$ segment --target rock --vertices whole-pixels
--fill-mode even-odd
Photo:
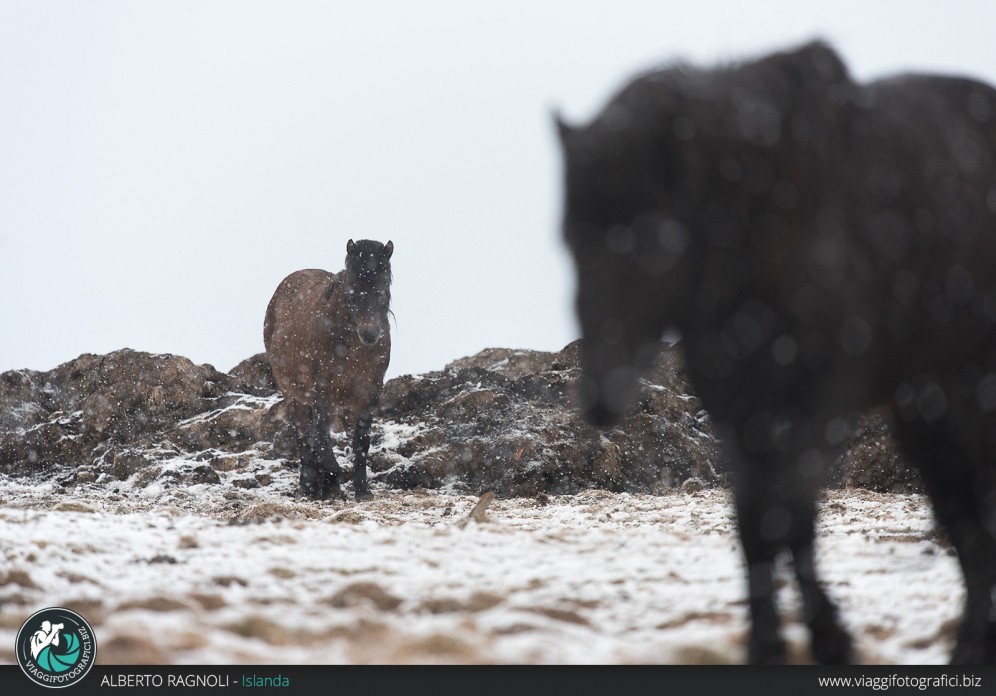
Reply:
[[[155,438],[179,421],[205,411],[217,397],[231,386],[231,379],[208,365],[196,366],[185,358],[169,355],[154,355],[125,349],[102,356],[85,354],[46,373],[19,371],[4,373],[0,378],[0,404],[5,414],[0,442],[0,470],[16,474],[29,473],[55,466],[89,461],[97,446],[111,444],[133,444]]]
[[[52,414],[47,414],[50,420],[32,426],[26,430],[22,428],[0,433],[0,472],[16,475],[28,474],[60,464],[82,461],[87,461],[89,448],[87,439],[83,438],[79,431],[81,424],[78,420],[65,418],[63,412],[58,411]]]
[[[177,442],[187,449],[192,451],[213,448],[231,452],[243,451],[248,445],[275,438],[275,433],[268,430],[267,413],[277,400],[275,396],[269,399],[242,393],[229,393],[214,400],[212,409],[176,423],[172,431]]]
[[[158,459],[155,452],[129,448],[110,450],[104,458],[105,462],[109,461],[110,467],[106,472],[120,480],[126,480],[140,470],[155,464]]]
[[[108,439],[119,442],[133,442],[143,435],[158,432],[182,419],[191,417],[206,410],[217,397],[228,390],[230,379],[209,365],[197,366],[186,359],[170,355],[154,355],[128,350],[122,350],[103,356],[85,355],[56,369],[54,384],[60,389],[66,412],[82,411],[83,434],[89,438]]]
[[[231,484],[236,487],[244,489],[252,489],[261,487],[262,483],[255,477],[240,477],[231,479]]]
[[[650,491],[673,487],[693,475],[715,484],[723,478],[713,463],[722,464],[715,440],[705,430],[674,427],[686,414],[697,414],[701,408],[673,367],[675,360],[670,349],[663,353],[652,374],[664,378],[654,384],[636,412],[611,431],[600,433],[583,421],[574,400],[574,385],[580,373],[580,346],[576,341],[557,353],[492,349],[452,362],[443,370],[416,377],[406,376],[389,381],[382,395],[380,415],[386,436],[402,427],[407,436],[396,449],[373,446],[373,470],[379,472],[379,478],[399,487],[456,485],[473,493],[492,489],[500,496],[534,496],[541,492],[569,493],[590,487],[632,491]]]
[[[210,465],[202,464],[192,468],[189,473],[190,479],[194,484],[202,483],[207,484],[217,484],[222,483],[218,474]]]
[[[833,465],[830,472],[831,483],[839,487],[862,488],[883,492],[902,493],[923,492],[923,485],[918,473],[909,467],[900,455],[885,420],[879,414],[867,414],[859,419],[856,432],[847,444],[844,452]]]
[[[700,479],[693,477],[684,481],[684,482],[681,486],[681,492],[688,494],[695,493],[703,490],[707,488],[707,484]]]
[[[580,341],[554,352],[492,348],[452,362],[440,371],[391,379],[385,386],[373,427],[370,463],[372,480],[397,488],[449,486],[475,495],[491,489],[497,495],[538,497],[595,488],[635,492],[690,491],[724,484],[726,466],[708,417],[688,385],[679,349],[666,345],[643,381],[640,402],[618,426],[602,433],[582,420],[575,402],[575,386],[581,370]],[[178,356],[149,354],[125,349],[103,356],[87,354],[47,372],[20,370],[0,374],[0,474],[50,476],[63,483],[104,485],[127,479],[132,486],[180,486],[221,483],[218,471],[234,472],[231,485],[245,489],[271,485],[269,475],[260,472],[259,461],[285,460],[297,466],[297,439],[263,353],[250,357],[227,374]],[[828,468],[833,484],[885,491],[919,490],[919,482],[896,451],[883,420],[866,415],[841,457]],[[335,434],[340,449],[349,447],[349,435]],[[348,478],[349,456],[340,457]]]
[[[221,483],[220,476],[212,467],[206,464],[184,465],[172,467],[165,467],[153,466],[138,473],[131,481],[131,485],[135,487],[145,487],[154,483],[165,488],[187,487],[192,485],[203,484],[215,485]],[[155,477],[147,476],[153,472],[157,472]]]
[[[268,396],[276,393],[278,389],[272,375],[269,361],[264,353],[259,353],[243,361],[234,367],[228,374],[235,383],[237,391],[258,396]]]

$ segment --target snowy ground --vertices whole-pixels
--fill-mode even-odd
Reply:
[[[569,497],[494,500],[484,522],[462,525],[477,498],[443,492],[375,490],[376,500],[358,505],[348,501],[315,503],[294,498],[294,472],[274,465],[272,485],[248,491],[228,485],[198,485],[185,488],[80,486],[73,488],[0,479],[0,662],[13,662],[14,635],[23,620],[38,608],[61,605],[78,610],[96,629],[99,663],[660,663],[721,663],[742,661],[745,625],[741,564],[728,494],[718,491],[649,496],[591,491]],[[922,498],[855,491],[830,492],[823,507],[819,551],[825,580],[855,636],[864,663],[945,663],[963,593],[955,558],[934,535],[930,511]],[[794,588],[784,582],[782,596],[788,638],[800,661],[806,659]]]

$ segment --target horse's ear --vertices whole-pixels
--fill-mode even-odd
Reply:
[[[821,41],[816,41],[789,52],[778,53],[758,63],[767,69],[774,70],[788,88],[788,96],[798,105],[816,110],[820,118],[836,119],[841,111],[840,107],[854,99],[854,87],[844,62],[831,46]]]
[[[394,248],[393,241],[389,241],[385,244],[384,248],[387,258],[389,258],[392,256]]]
[[[573,133],[574,129],[564,121],[559,111],[560,110],[553,110],[552,115],[553,120],[554,120],[561,143],[565,143],[569,136]]]
[[[353,240],[349,239],[346,246],[347,254],[351,255],[354,253],[355,249],[355,244]]]

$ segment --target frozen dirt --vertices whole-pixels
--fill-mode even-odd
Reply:
[[[96,629],[99,663],[275,664],[408,663],[621,664],[648,663],[723,663],[743,661],[746,620],[741,560],[728,494],[718,489],[650,496],[592,490],[573,495],[493,500],[484,521],[464,523],[478,498],[444,491],[400,491],[376,488],[373,502],[310,502],[295,497],[294,471],[274,465],[272,485],[257,489],[195,485],[186,488],[81,486],[0,478],[0,662],[13,663],[14,634],[27,616],[45,606],[64,606],[80,612]],[[934,531],[930,509],[923,497],[845,490],[828,492],[821,509],[818,551],[826,585],[839,604],[864,663],[933,664],[946,662],[963,594],[955,557]],[[780,590],[787,637],[796,661],[807,661],[795,587],[783,580]]]

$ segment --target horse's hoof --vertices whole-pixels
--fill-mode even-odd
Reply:
[[[304,498],[315,500],[332,500],[343,499],[344,496],[337,482],[326,481],[322,483],[301,484],[301,493]]]
[[[788,660],[787,652],[784,644],[780,639],[776,639],[763,641],[752,639],[748,646],[748,663],[754,665],[782,665],[787,664]]]
[[[813,635],[811,647],[814,659],[820,664],[827,665],[842,665],[851,664],[855,662],[852,644],[849,635],[837,626],[823,635]]]
[[[959,640],[954,649],[950,660],[950,664],[955,665],[977,665],[992,664],[996,663],[996,643],[992,640],[982,640],[974,643],[967,641]]]
[[[318,486],[301,486],[300,493],[302,498],[314,500],[321,500],[325,498],[325,490]]]
[[[337,488],[335,489],[328,489],[321,491],[302,491],[302,497],[308,500],[318,501],[337,500],[345,499],[342,491]]]

